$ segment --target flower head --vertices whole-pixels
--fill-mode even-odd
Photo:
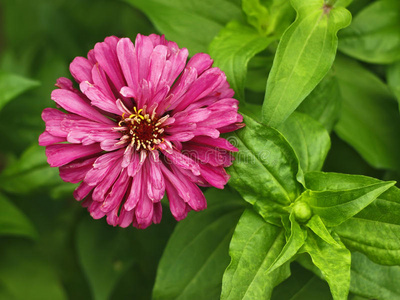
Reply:
[[[89,51],[87,58],[77,56],[70,65],[71,74],[79,85],[79,90],[74,88],[72,82],[66,78],[59,78],[51,97],[66,112],[48,107],[41,113],[47,129],[39,136],[39,144],[45,146],[49,164],[53,167],[59,167],[60,175],[65,182],[80,183],[73,196],[87,207],[92,217],[96,219],[106,216],[109,224],[124,227],[131,225],[144,229],[152,223],[159,223],[162,215],[161,199],[167,194],[173,216],[178,220],[184,219],[190,210],[201,210],[206,208],[206,199],[198,186],[212,186],[223,189],[229,178],[224,169],[232,163],[231,151],[238,151],[228,141],[220,137],[220,133],[229,132],[242,127],[242,118],[238,111],[238,101],[232,98],[234,93],[229,87],[224,74],[220,69],[212,67],[212,61],[208,55],[203,53],[196,54],[187,63],[188,51],[184,48],[180,49],[176,43],[165,40],[163,36],[154,35],[146,36],[138,35],[134,44],[127,38],[108,37]]]

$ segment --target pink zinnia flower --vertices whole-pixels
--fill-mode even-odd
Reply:
[[[221,133],[233,131],[243,126],[241,116],[238,112],[238,101],[232,98],[235,93],[229,87],[224,74],[220,69],[211,67],[213,62],[207,54],[201,53],[194,55],[187,63],[188,51],[184,48],[180,49],[175,42],[165,41],[164,36],[153,35],[147,36],[138,35],[134,44],[127,38],[108,37],[89,51],[87,58],[77,56],[70,65],[70,72],[79,85],[79,91],[68,78],[59,78],[51,97],[66,112],[48,107],[41,113],[47,129],[39,137],[39,144],[45,146],[49,164],[53,167],[59,167],[60,175],[65,182],[81,183],[73,195],[79,201],[85,199],[82,205],[87,208],[93,218],[98,219],[107,216],[107,223],[124,227],[131,225],[144,229],[152,223],[159,223],[162,215],[161,201],[166,191],[172,214],[176,220],[184,219],[191,209],[198,211],[206,208],[206,199],[198,186],[212,186],[222,189],[229,178],[224,168],[232,164],[231,151],[238,151],[228,141],[220,137]]]

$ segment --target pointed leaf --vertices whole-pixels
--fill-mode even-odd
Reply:
[[[23,236],[35,239],[37,238],[37,233],[35,229],[31,223],[25,215],[8,199],[4,195],[0,194],[0,236],[7,235],[19,236]]]
[[[340,191],[330,191],[332,190],[320,191],[306,190],[301,196],[301,200],[309,204],[314,213],[320,216],[325,225],[329,227],[336,226],[350,218],[359,212],[373,201],[380,195],[396,183],[394,182],[381,182],[357,188]]]
[[[27,90],[39,85],[38,81],[31,80],[17,75],[11,74],[0,70],[0,110],[10,101]]]
[[[274,287],[285,279],[290,275],[288,262],[271,273],[267,273],[268,269],[282,250],[285,244],[285,235],[283,229],[265,222],[258,214],[253,211],[248,209],[243,214],[235,230],[230,246],[229,253],[231,257],[231,262],[224,274],[223,281],[221,299],[269,299]]]
[[[244,88],[247,70],[247,65],[250,59],[267,47],[275,38],[260,35],[254,28],[241,24],[236,21],[232,21],[223,29],[219,33],[212,42],[209,47],[209,52],[214,61],[214,66],[219,67],[226,75],[231,87],[235,92],[235,96],[240,100],[244,100]]]
[[[283,134],[295,151],[299,159],[301,167],[304,172],[317,171],[321,169],[330,147],[330,138],[328,133],[324,127],[317,121],[305,114],[297,112],[294,112],[287,120],[278,127],[278,130]]]
[[[346,300],[349,291],[350,283],[350,275],[351,255],[349,250],[347,250],[343,244],[333,245],[327,243],[314,234],[312,231],[309,231],[306,242],[304,246],[304,250],[309,253],[314,264],[319,268],[329,285],[334,300]]]
[[[339,34],[339,49],[348,55],[361,60],[372,63],[390,63],[400,59],[400,38],[400,1],[383,0],[372,3],[367,6],[360,12],[356,15],[351,25]]]
[[[259,123],[249,117],[245,117],[246,127],[233,134],[229,139],[235,146],[239,148],[239,152],[235,155],[236,159],[228,171],[231,176],[229,183],[240,193],[245,200],[255,206],[256,210],[271,222],[280,226],[280,212],[285,212],[282,208],[283,205],[288,205],[300,194],[302,187],[297,180],[296,176],[299,171],[299,166],[296,155],[294,151],[283,136],[276,130]]]
[[[335,128],[335,131],[339,137],[349,144],[370,164],[374,167],[380,169],[400,170],[400,140],[399,136],[400,118],[398,104],[386,85],[375,75],[353,60],[341,56],[336,59],[334,66],[335,73],[337,77],[342,97],[342,104],[341,117]]]
[[[337,31],[349,25],[352,16],[344,7],[330,7],[321,0],[314,0],[305,2],[301,0],[292,0],[291,2],[297,13],[296,21],[286,30],[282,37],[278,47],[271,72],[268,78],[263,108],[263,123],[275,127],[284,121],[316,86],[323,78],[331,67],[335,56],[337,45]]]
[[[306,226],[312,230],[316,235],[327,243],[333,245],[338,245],[336,241],[334,240],[329,231],[328,231],[320,217],[318,215],[314,215],[307,223]]]
[[[153,299],[218,299],[221,292],[221,282],[223,273],[229,262],[228,250],[233,231],[244,208],[244,202],[237,193],[233,193],[226,189],[224,190],[209,190],[205,193],[209,207],[205,211],[190,215],[176,226],[174,233],[172,234],[159,264],[156,281],[153,291]]]

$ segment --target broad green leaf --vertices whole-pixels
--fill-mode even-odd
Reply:
[[[288,119],[278,127],[278,129],[288,141],[295,151],[299,159],[301,167],[304,172],[317,171],[321,169],[330,147],[330,138],[328,133],[324,127],[317,121],[305,114],[297,112],[294,112]]]
[[[165,249],[158,268],[157,276],[153,292],[153,299],[218,299],[221,292],[221,282],[224,271],[229,263],[228,249],[232,234],[239,218],[244,209],[244,202],[238,194],[226,190],[209,190],[205,193],[209,207],[203,212],[192,214],[178,224]]]
[[[97,300],[108,299],[118,281],[123,275],[134,263],[138,256],[138,247],[134,245],[134,237],[132,237],[132,232],[125,232],[121,229],[112,227],[103,223],[88,218],[82,220],[77,229],[76,244],[80,263],[88,279],[92,292],[93,297]]]
[[[356,149],[365,160],[375,168],[379,168],[400,170],[400,141],[399,135],[400,121],[400,116],[398,110],[398,106],[393,96],[384,83],[380,79],[353,60],[340,56],[335,62],[334,68],[339,84],[342,97],[342,104],[341,117],[335,128],[335,131],[339,137]]]
[[[390,88],[395,95],[400,105],[400,61],[389,66],[388,70],[387,71],[387,78],[388,84]]]
[[[330,190],[329,184],[326,190],[307,190],[300,196],[300,200],[309,204],[313,212],[319,216],[327,227],[337,226],[350,218],[359,212],[373,201],[380,195],[396,183],[394,182],[377,182],[379,183],[368,184],[358,188],[342,190]]]
[[[45,148],[34,144],[25,151],[19,159],[13,162],[3,170],[3,171],[0,175],[0,188],[8,192],[18,194],[28,194],[34,191],[38,191],[40,189],[62,185],[63,183],[58,174],[58,169],[49,167],[45,153]]]
[[[180,47],[185,47],[189,49],[191,56],[198,52],[206,52],[208,45],[224,25],[233,19],[242,19],[239,1],[235,0],[221,0],[215,1],[211,0],[199,1],[173,0],[125,0],[145,13],[161,33],[165,34],[167,39],[177,42]]]
[[[350,275],[351,255],[349,250],[347,250],[343,244],[332,245],[327,243],[314,234],[312,231],[308,231],[307,239],[303,250],[310,255],[314,264],[321,272],[328,283],[334,300],[346,300],[349,291],[350,283]]]
[[[272,294],[271,300],[328,300],[332,299],[328,284],[324,281],[319,278],[311,272],[296,263],[292,263],[290,267],[291,269],[291,276],[275,288]]]
[[[306,224],[306,226],[312,230],[316,235],[327,243],[333,245],[337,245],[337,243],[325,226],[325,225],[321,219],[318,215],[314,215]]]
[[[61,282],[59,276],[49,261],[37,253],[34,249],[32,244],[27,241],[20,239],[15,240],[7,239],[0,240],[0,295],[3,288],[6,294],[13,297],[4,299],[8,299],[51,300],[68,300],[67,295]]]
[[[263,123],[276,127],[287,118],[324,77],[331,67],[334,60],[337,46],[337,39],[336,35],[339,30],[349,25],[351,18],[350,14],[344,7],[337,7],[331,8],[325,4],[323,0],[312,0],[305,2],[301,0],[290,1],[297,12],[297,19],[284,33],[279,44],[267,85],[263,108]]]
[[[240,100],[244,100],[244,88],[247,70],[247,64],[252,57],[266,48],[275,38],[260,35],[254,28],[241,24],[236,21],[232,21],[224,28],[219,32],[210,45],[209,52],[214,61],[214,66],[219,67],[226,75],[231,87],[236,93],[236,97]]]
[[[290,222],[290,233],[289,237],[286,242],[286,243],[281,252],[276,259],[272,264],[268,270],[268,273],[272,272],[284,264],[288,262],[296,255],[298,251],[303,245],[305,241],[307,236],[307,232],[303,230],[297,222],[293,213],[289,216]],[[287,231],[286,234],[287,236]]]
[[[380,0],[369,5],[356,15],[351,25],[339,34],[339,50],[357,59],[372,63],[390,63],[400,59],[400,5],[400,1],[384,0]]]
[[[285,234],[283,229],[265,222],[262,217],[252,210],[248,209],[243,214],[238,223],[231,241],[229,251],[231,258],[231,262],[224,274],[223,278],[221,299],[269,299],[273,288],[285,279],[290,275],[289,264],[287,263],[270,273],[266,272],[282,250],[285,244]]]
[[[245,116],[246,127],[233,134],[229,139],[235,146],[239,148],[239,152],[235,155],[236,159],[228,171],[231,176],[229,183],[233,187],[239,192],[246,201],[255,206],[256,210],[265,217],[268,221],[280,226],[280,214],[285,212],[282,207],[291,203],[300,193],[302,189],[301,184],[297,181],[296,176],[299,171],[299,164],[295,153],[286,140],[279,132],[272,128],[261,124],[247,116]]]
[[[23,236],[36,239],[37,237],[37,233],[35,229],[31,223],[23,213],[8,199],[4,195],[0,194],[0,236],[8,235],[19,236]]]
[[[39,85],[38,81],[31,80],[20,76],[8,73],[9,72],[0,71],[0,110],[11,100],[21,94],[27,90]]]
[[[300,105],[297,110],[297,111],[308,114],[310,116],[321,123],[329,132],[333,129],[333,127],[339,118],[341,102],[341,98],[338,83],[333,71],[330,71]]]
[[[395,266],[389,267],[376,264],[371,261],[365,256],[359,253],[356,252],[352,253],[351,272],[351,284],[350,288],[351,292],[365,297],[369,299],[389,300],[400,299],[400,266]]]

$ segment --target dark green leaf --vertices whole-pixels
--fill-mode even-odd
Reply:
[[[352,253],[351,274],[351,286],[350,288],[351,292],[365,297],[369,299],[389,300],[400,299],[400,266],[395,266],[389,267],[376,264],[371,261],[365,256],[356,252]]]
[[[298,13],[296,21],[286,30],[281,39],[267,84],[263,108],[263,122],[271,126],[276,126],[283,122],[297,107],[324,77],[331,67],[335,56],[337,45],[337,39],[336,35],[339,30],[349,25],[351,18],[350,13],[344,8],[340,7],[328,8],[323,0],[304,1],[300,0],[292,0],[292,4]]]
[[[399,103],[400,103],[400,61],[389,66],[387,73],[387,78],[388,84],[392,91],[395,95],[396,96]]]
[[[52,187],[62,185],[64,184],[58,174],[58,169],[49,167],[45,153],[45,148],[34,144],[25,151],[20,158],[12,163],[4,169],[0,176],[0,187],[8,192],[18,194],[28,194],[34,191],[37,191],[46,187]]]
[[[231,192],[227,189],[221,191],[212,189],[205,193],[208,204],[207,210],[189,215],[186,219],[178,224],[167,245],[159,265],[156,281],[153,291],[153,299],[218,299],[221,292],[221,282],[223,273],[229,262],[228,250],[233,231],[244,208],[244,202],[238,194]]]
[[[143,11],[153,23],[157,29],[169,39],[177,42],[180,47],[185,47],[189,49],[191,55],[200,52],[206,52],[208,46],[214,37],[226,23],[233,19],[241,19],[241,12],[238,1],[234,0],[221,0],[215,1],[211,0],[207,0],[199,2],[195,1],[177,0],[124,0]]]
[[[224,71],[231,86],[236,93],[236,97],[240,100],[244,100],[244,88],[247,70],[247,64],[252,57],[266,48],[275,38],[268,37],[260,35],[255,29],[241,24],[236,21],[232,21],[216,36],[210,45],[209,52],[214,61],[214,65]]]
[[[332,71],[330,71],[324,78],[316,87],[306,98],[300,105],[297,110],[301,112],[305,113],[309,115],[319,122],[330,132],[335,124],[339,118],[341,102],[339,87],[337,80]]]
[[[223,279],[221,299],[269,299],[274,287],[285,279],[290,275],[289,264],[285,264],[271,273],[266,272],[282,250],[285,244],[285,235],[283,229],[265,222],[258,214],[251,210],[246,210],[240,219],[235,231],[230,245],[229,252],[231,258],[231,262],[225,272]]]
[[[11,100],[21,94],[27,90],[39,85],[38,81],[31,80],[17,75],[11,74],[0,70],[0,111],[5,104]]]
[[[341,117],[335,128],[335,130],[339,137],[356,149],[367,162],[376,168],[395,169],[400,170],[400,140],[399,136],[400,118],[398,111],[397,103],[385,84],[380,79],[353,60],[339,56],[335,63],[334,68],[339,84],[343,102],[342,105]]]
[[[301,167],[304,172],[317,171],[321,169],[330,147],[330,138],[328,133],[324,127],[320,123],[309,116],[302,113],[294,112],[287,120],[278,127],[278,130],[283,134],[295,151],[299,159]]]
[[[373,3],[367,6],[359,13],[355,17],[351,25],[340,33],[339,38],[339,49],[343,52],[351,56],[364,61],[374,63],[390,63],[400,59],[400,38],[400,1],[382,0]]]
[[[5,195],[0,194],[0,235],[8,235],[23,236],[36,239],[37,237],[37,233],[35,229],[31,223],[27,218],[18,208],[14,206],[12,202],[4,196]]]
[[[310,254],[312,261],[322,273],[329,285],[332,295],[335,300],[346,300],[349,291],[350,283],[350,273],[351,255],[344,245],[340,243],[335,245],[329,244],[322,240],[311,231],[308,231],[307,239],[303,250]]]
[[[299,198],[309,204],[315,214],[319,215],[326,226],[330,227],[338,225],[355,215],[372,202],[380,195],[394,185],[395,182],[384,182],[380,181],[372,183],[365,183],[362,176],[337,174],[335,173],[321,173],[313,172],[310,177],[307,173],[306,186],[311,189],[305,191]],[[345,189],[336,189],[335,186],[330,184],[329,180],[323,181],[323,178],[330,177],[328,176],[345,179],[353,176],[353,181],[359,182],[359,186]]]
[[[290,204],[300,193],[302,189],[301,184],[297,181],[296,176],[299,171],[299,164],[295,153],[286,140],[279,132],[272,128],[259,123],[249,117],[245,117],[246,127],[231,136],[230,141],[240,150],[236,155],[236,159],[228,171],[231,176],[230,185],[237,189],[244,199],[255,206],[256,210],[265,217],[268,221],[280,226],[280,215],[283,211],[282,206]]]

